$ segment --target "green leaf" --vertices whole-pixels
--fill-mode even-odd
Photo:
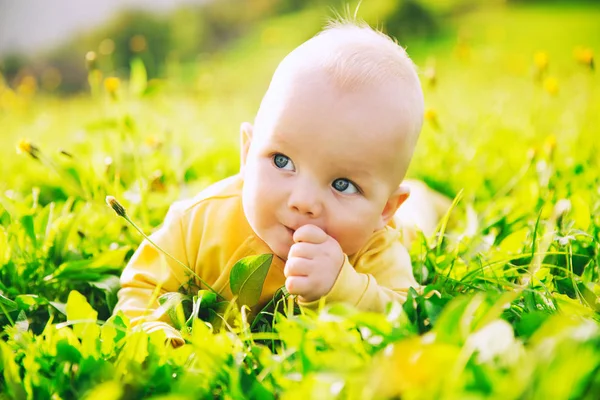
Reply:
[[[137,331],[128,336],[127,341],[126,339],[115,363],[115,376],[121,376],[126,374],[131,369],[130,365],[139,365],[143,363],[150,354],[148,348],[149,335],[145,332]]]
[[[238,261],[233,267],[230,273],[230,287],[233,294],[237,296],[240,303],[251,307],[257,304],[260,298],[265,280],[273,258],[273,254],[264,254],[260,255],[246,257]]]
[[[159,297],[158,301],[161,307],[165,309],[174,326],[178,329],[182,329],[186,321],[184,308],[182,303],[192,301],[192,297],[178,292],[168,292]]]
[[[14,311],[18,309],[18,304],[14,301],[6,297],[0,293],[0,313],[6,313]]]
[[[105,323],[101,328],[100,336],[101,340],[101,353],[105,356],[109,356],[113,353],[115,346],[117,335],[117,330],[115,326],[111,323]]]
[[[52,274],[45,277],[44,280],[69,280],[73,281],[77,280],[82,281],[104,281],[107,275],[112,272],[120,270],[124,264],[125,256],[129,250],[128,246],[119,249],[103,253],[95,258],[91,259],[78,260],[68,261],[60,265]]]
[[[24,310],[28,311],[37,306],[44,306],[48,304],[48,300],[45,297],[32,294],[26,294],[22,295],[18,295],[15,299],[16,304],[17,303],[20,310]]]
[[[85,297],[78,292],[74,290],[69,293],[69,294],[66,306],[67,320],[74,323],[73,330],[77,337],[82,338],[91,326],[96,326],[97,316],[97,312],[90,306]]]
[[[200,318],[206,321],[210,322],[210,317],[212,313],[210,312],[216,310],[219,303],[217,303],[217,296],[214,292],[207,290],[199,290],[198,295],[193,297],[192,302],[192,311],[189,316],[186,322],[187,326],[191,327],[194,318]]]
[[[8,397],[15,399],[26,399],[27,396],[20,377],[18,364],[14,360],[14,353],[7,344],[0,340],[0,372],[3,372],[4,378],[4,390]]]
[[[10,260],[11,256],[11,254],[9,242],[9,238],[5,230],[1,225],[0,227],[0,265],[5,265]]]
[[[66,305],[65,303],[50,301],[49,304],[62,314],[66,316],[67,312],[66,309]]]
[[[580,229],[584,231],[587,231],[591,221],[590,207],[581,194],[576,194],[571,197],[571,215],[575,222],[575,227]]]
[[[56,345],[56,361],[59,363],[70,362],[68,363],[76,364],[80,363],[82,356],[80,352],[75,345],[71,344],[68,340],[63,338],[58,341]]]
[[[122,311],[118,311],[118,312],[110,317],[103,326],[110,325],[115,327],[116,331],[116,335],[115,339],[115,343],[125,337],[127,332],[129,328],[129,320],[125,316]]]
[[[83,400],[117,400],[121,398],[123,393],[123,389],[120,383],[115,381],[109,381],[100,384],[84,394]]]
[[[467,296],[456,297],[446,306],[438,318],[436,325],[433,330],[436,334],[436,338],[438,342],[443,343],[462,346],[465,340],[473,330],[473,326],[474,314],[486,298],[482,295],[476,295],[471,297]]]
[[[500,244],[499,249],[504,254],[517,254],[521,252],[527,240],[529,233],[529,229],[530,228],[527,227],[514,231],[504,238]]]
[[[118,277],[114,275],[107,275],[102,279],[98,281],[94,282],[87,282],[92,286],[110,293],[117,293],[120,288],[120,281]]]
[[[24,216],[20,218],[20,222],[25,231],[27,235],[31,240],[31,242],[35,245],[33,246],[37,246],[37,240],[35,232],[34,221],[34,220],[32,215],[24,215]]]

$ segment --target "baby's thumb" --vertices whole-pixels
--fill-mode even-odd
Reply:
[[[324,243],[329,237],[325,231],[317,226],[312,224],[308,224],[300,227],[294,232],[293,239],[295,243],[303,242],[317,244]]]

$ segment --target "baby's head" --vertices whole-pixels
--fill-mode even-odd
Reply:
[[[403,49],[388,37],[365,26],[341,22],[335,23],[291,52],[280,64],[263,99],[253,127],[247,123],[241,124],[242,146],[243,208],[252,229],[280,258],[287,259],[294,231],[304,224],[315,224],[336,240],[346,254],[353,254],[365,244],[374,231],[384,228],[408,195],[408,190],[401,186],[421,128],[423,112],[423,96],[415,68]]]

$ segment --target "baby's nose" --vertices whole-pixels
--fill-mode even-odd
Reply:
[[[289,208],[296,212],[313,218],[317,218],[321,215],[323,207],[322,203],[317,192],[305,186],[304,186],[295,188],[289,196],[288,203]]]

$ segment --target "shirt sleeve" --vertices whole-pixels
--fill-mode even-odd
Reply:
[[[159,330],[163,330],[169,340],[176,346],[185,343],[179,331],[170,325],[171,321],[165,311],[159,306],[158,298],[168,292],[176,292],[190,281],[190,272],[175,261],[158,250],[148,240],[144,240],[135,252],[121,275],[121,288],[118,294],[118,302],[113,312],[121,311],[130,319],[132,326],[140,328],[149,333]],[[177,208],[173,207],[169,212],[162,227],[150,236],[151,240],[182,263],[189,265],[184,240],[182,214]]]
[[[413,275],[410,257],[406,249],[401,243],[398,232],[391,229],[387,229],[375,235],[358,255],[354,259],[354,266],[347,256],[336,281],[329,293],[325,297],[325,303],[341,302],[351,304],[361,311],[384,312],[387,304],[393,301],[406,302],[409,288],[420,288]],[[311,302],[299,302],[300,306],[315,309],[322,300],[316,300]]]

